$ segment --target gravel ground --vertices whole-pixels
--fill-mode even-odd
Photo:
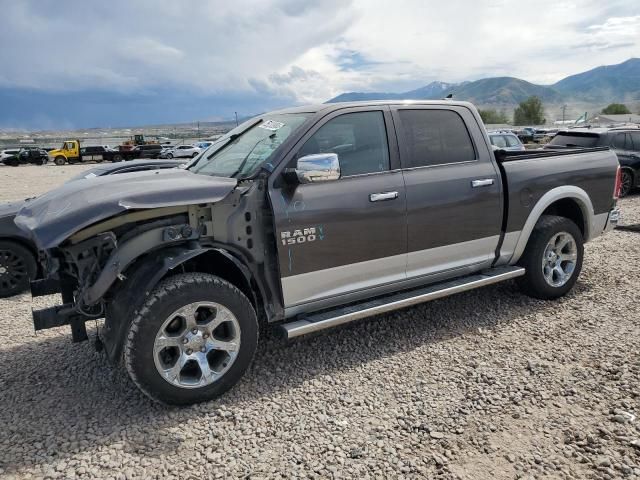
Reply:
[[[444,299],[286,344],[271,334],[263,338],[253,366],[240,384],[220,400],[184,409],[166,409],[147,400],[120,370],[111,368],[89,343],[73,344],[65,327],[34,335],[29,318],[31,299],[26,295],[0,301],[0,326],[4,334],[0,352],[0,475],[6,478],[269,478],[273,477],[356,478],[640,478],[640,328],[638,296],[640,289],[640,233],[615,231],[587,245],[583,274],[572,294],[556,302],[543,302],[522,296],[510,282]],[[20,198],[47,190],[84,167],[0,167],[2,199]],[[625,223],[640,223],[640,195],[621,201]],[[39,306],[57,299],[36,299]]]

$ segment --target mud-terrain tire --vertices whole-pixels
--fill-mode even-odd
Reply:
[[[124,344],[124,363],[133,382],[148,396],[158,402],[171,405],[187,405],[210,400],[220,396],[236,384],[250,365],[257,347],[258,337],[258,323],[255,311],[246,296],[232,284],[214,275],[199,273],[186,273],[169,277],[161,282],[149,296],[141,308],[134,315]]]
[[[10,297],[28,289],[30,280],[35,278],[37,271],[37,265],[36,260],[32,252],[23,246],[15,242],[11,241],[0,240],[0,298]]]
[[[526,272],[524,276],[518,278],[517,283],[523,293],[532,297],[545,300],[558,298],[564,295],[572,289],[579,276],[582,266],[584,249],[582,232],[574,222],[564,217],[548,215],[544,215],[539,219],[532,232],[524,252],[518,264],[525,268]]]
[[[55,165],[60,166],[64,165],[66,162],[66,160],[64,156],[56,156],[54,160]]]

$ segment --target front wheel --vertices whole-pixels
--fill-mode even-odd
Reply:
[[[195,158],[198,154],[198,152],[194,152],[191,156],[191,158]]]
[[[64,156],[56,156],[54,160],[55,165],[60,166],[64,165],[66,162],[66,160]]]
[[[221,395],[236,384],[250,365],[257,346],[258,336],[258,325],[255,311],[246,296],[230,283],[213,275],[198,273],[187,273],[169,277],[158,285],[132,320],[124,348],[125,365],[134,383],[147,395],[158,402],[174,405],[188,405],[213,399]]]
[[[174,157],[172,153],[168,153],[167,156],[168,159],[173,159]]]
[[[540,299],[554,299],[562,296],[572,289],[581,271],[584,250],[582,233],[575,223],[564,217],[544,215],[538,221],[532,232],[527,245],[519,263],[526,271],[525,275],[519,278],[517,282],[524,294]]]

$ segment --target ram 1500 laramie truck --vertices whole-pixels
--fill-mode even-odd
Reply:
[[[472,104],[452,101],[351,103],[301,107],[265,114],[244,123],[213,144],[185,169],[124,174],[97,178],[90,182],[71,182],[26,204],[14,220],[36,243],[46,277],[31,284],[33,296],[61,292],[63,304],[32,312],[36,330],[70,324],[73,341],[86,339],[85,321],[105,317],[99,336],[110,360],[123,362],[133,381],[151,398],[169,404],[189,404],[214,398],[233,386],[249,366],[257,346],[260,322],[277,324],[288,338],[505,280],[516,279],[526,294],[550,300],[566,294],[578,279],[583,259],[583,244],[616,225],[616,190],[619,186],[617,156],[607,148],[530,152],[493,152],[480,117]]]

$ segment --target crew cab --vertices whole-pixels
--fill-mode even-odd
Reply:
[[[134,383],[148,396],[163,403],[184,405],[216,398],[234,385],[250,365],[258,342],[259,321],[275,325],[290,338],[501,281],[516,279],[523,292],[539,299],[555,299],[567,293],[579,278],[583,257],[583,244],[613,227],[617,223],[616,190],[619,186],[617,155],[606,148],[494,153],[477,110],[470,103],[453,101],[421,101],[413,102],[361,102],[299,107],[260,115],[229,132],[183,169],[136,173],[97,178],[92,182],[71,182],[24,205],[14,221],[37,244],[46,278],[31,283],[32,296],[62,293],[62,304],[32,312],[35,330],[70,324],[73,341],[87,340],[86,320],[105,317],[99,338],[110,361],[124,365]]]
[[[99,163],[106,160],[107,161],[117,162],[136,157],[128,152],[126,154],[115,150],[110,149],[104,146],[93,146],[81,147],[79,140],[66,140],[60,149],[55,149],[48,152],[48,156],[56,165],[60,166],[66,163],[77,163],[91,161]]]

